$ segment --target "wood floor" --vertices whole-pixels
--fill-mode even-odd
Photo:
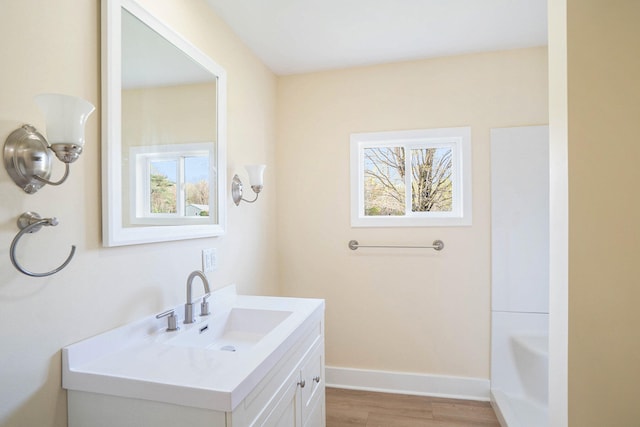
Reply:
[[[418,396],[368,392],[331,388],[326,388],[326,427],[351,427],[355,426],[374,427],[481,427],[501,427],[492,408],[488,402],[482,402]]]

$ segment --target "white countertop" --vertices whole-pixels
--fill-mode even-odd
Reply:
[[[106,394],[129,398],[137,398],[200,408],[223,411],[232,411],[303,334],[309,325],[315,324],[323,315],[324,301],[319,299],[249,296],[236,295],[234,285],[213,292],[210,301],[213,315],[205,317],[197,317],[196,323],[189,325],[180,324],[180,331],[166,332],[166,319],[156,319],[153,315],[135,322],[68,346],[63,349],[63,385],[64,389]],[[231,307],[290,311],[291,315],[251,348],[243,351],[230,352],[193,347],[170,345],[166,343],[172,337],[215,321],[216,313]],[[175,309],[181,320],[184,305],[180,305]]]

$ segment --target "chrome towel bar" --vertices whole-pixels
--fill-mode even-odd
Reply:
[[[349,240],[348,246],[351,250],[355,250],[359,248],[399,248],[422,249],[433,249],[437,251],[441,251],[444,247],[443,241],[439,240],[435,240],[432,242],[432,246],[419,246],[397,245],[360,245],[357,240]]]

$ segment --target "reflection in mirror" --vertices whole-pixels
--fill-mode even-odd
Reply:
[[[214,151],[216,134],[216,77],[126,10],[122,9],[122,121],[123,225],[128,226],[216,223],[215,206],[215,192],[209,197],[210,189],[215,189],[215,174],[209,172],[209,164],[215,165]],[[195,162],[192,158],[206,161]]]
[[[224,232],[225,193],[224,188],[224,129],[226,82],[224,70],[133,1],[104,0],[106,4],[107,34],[107,118],[105,169],[106,180],[105,219],[103,223],[104,245],[110,246],[219,235]]]

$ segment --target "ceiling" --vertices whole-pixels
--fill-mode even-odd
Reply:
[[[322,70],[495,50],[500,50],[547,45],[547,0],[206,0],[214,10],[273,72],[280,75],[295,74]]]

